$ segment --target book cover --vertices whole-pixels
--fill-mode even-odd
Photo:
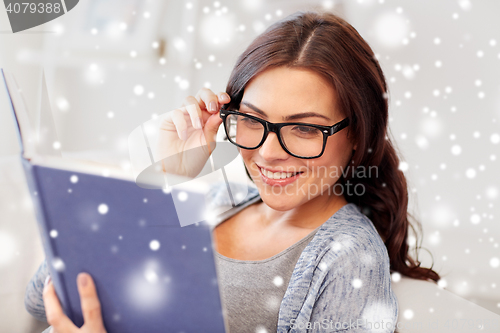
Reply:
[[[31,131],[29,120],[23,106],[22,99],[12,76],[2,71],[1,94],[8,94],[13,115],[18,127],[23,151],[21,157],[29,189],[32,197],[47,260],[56,291],[67,316],[79,327],[83,324],[76,280],[77,273],[86,272],[93,276],[101,303],[104,322],[108,332],[224,332],[224,322],[214,259],[211,226],[203,221],[182,227],[175,209],[180,210],[195,219],[203,214],[204,194],[191,191],[140,188],[135,182],[116,171],[116,177],[95,174],[99,167],[95,167],[92,172],[85,172],[85,167],[54,156],[50,158],[36,155],[35,135]],[[179,199],[174,205],[174,198]]]

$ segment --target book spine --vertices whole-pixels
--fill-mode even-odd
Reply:
[[[76,321],[70,306],[68,294],[64,282],[64,275],[62,271],[56,269],[58,258],[57,250],[54,242],[50,235],[50,229],[48,218],[47,220],[41,193],[42,190],[38,183],[37,179],[36,166],[33,165],[21,155],[21,159],[29,190],[33,203],[39,230],[50,274],[52,280],[58,297],[65,314],[74,322]]]

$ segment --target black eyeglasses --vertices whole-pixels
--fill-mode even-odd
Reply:
[[[320,157],[324,152],[328,137],[338,132],[349,125],[349,118],[346,118],[339,122],[331,126],[325,126],[313,124],[297,123],[272,123],[254,116],[249,115],[233,110],[220,109],[220,116],[223,120],[226,136],[230,142],[241,148],[248,149],[256,149],[262,146],[270,132],[276,133],[281,147],[289,154],[295,157],[305,159],[311,159]]]

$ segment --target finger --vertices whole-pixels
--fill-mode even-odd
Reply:
[[[209,148],[209,153],[211,153],[215,147],[216,137],[218,130],[219,126],[222,124],[222,120],[219,115],[220,114],[212,114],[205,124],[204,131],[205,138]]]
[[[53,327],[52,331],[61,332],[74,332],[78,329],[72,322],[64,313],[61,306],[56,294],[54,287],[50,279],[45,285],[43,292],[43,298],[47,320],[48,323]]]
[[[229,95],[228,94],[224,92],[220,92],[217,96],[218,96],[219,104],[221,105],[229,103],[231,99]]]
[[[203,128],[202,127],[202,119],[201,121],[202,112],[199,106],[198,102],[195,97],[191,96],[187,96],[185,103],[186,105],[185,107],[189,114],[194,128],[199,129]]]
[[[95,285],[90,275],[86,273],[79,273],[77,279],[77,283],[78,289],[80,296],[81,307],[84,320],[84,325],[89,328],[90,332],[104,332],[104,326],[102,318],[100,301],[99,301]]]
[[[198,100],[200,104],[204,104],[205,105],[208,112],[213,113],[218,111],[219,109],[219,103],[217,95],[212,91],[211,90],[206,88],[201,88],[196,95],[196,99]]]
[[[185,119],[183,110],[179,109],[174,109],[171,113],[172,120],[176,128],[178,135],[181,140],[187,140],[187,124]]]

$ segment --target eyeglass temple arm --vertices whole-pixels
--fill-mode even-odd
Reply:
[[[332,135],[344,128],[348,126],[349,124],[349,118],[346,118],[339,123],[331,127],[330,134],[331,135]]]

